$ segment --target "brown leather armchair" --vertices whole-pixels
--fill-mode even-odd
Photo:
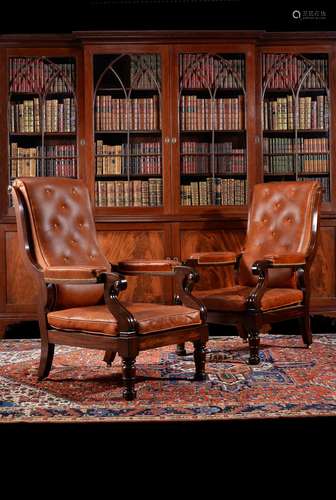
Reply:
[[[231,287],[193,292],[205,304],[208,314],[208,323],[236,325],[241,336],[248,340],[250,349],[249,364],[256,364],[260,362],[259,354],[260,332],[264,325],[292,318],[300,318],[303,342],[308,346],[312,343],[309,312],[310,287],[309,270],[316,251],[316,245],[321,194],[321,184],[312,180],[305,182],[275,182],[255,185],[252,202],[249,212],[245,247],[241,253],[219,252],[195,253],[186,261],[187,265],[196,268],[217,265],[234,266],[236,271],[236,284]],[[183,345],[179,345],[178,352],[183,353]]]
[[[208,330],[206,324],[206,310],[200,301],[190,293],[197,276],[192,269],[173,260],[155,260],[148,262],[137,261],[120,263],[118,269],[135,274],[144,273],[165,277],[174,277],[181,300],[181,304],[127,303],[118,300],[119,293],[126,288],[127,282],[123,275],[111,271],[111,265],[102,253],[98,244],[88,190],[81,180],[48,177],[44,178],[22,178],[15,180],[12,188],[19,238],[26,264],[33,272],[39,288],[38,314],[41,339],[41,356],[38,374],[39,380],[47,377],[51,369],[55,345],[59,344],[105,350],[105,362],[111,364],[117,352],[121,356],[123,363],[124,399],[129,400],[135,399],[135,359],[140,351],[191,340],[194,344],[195,380],[205,380],[205,345],[208,338]]]

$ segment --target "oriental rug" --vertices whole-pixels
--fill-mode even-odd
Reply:
[[[111,368],[102,361],[104,353],[100,351],[61,346],[56,347],[53,367],[48,378],[40,383],[36,378],[41,345],[38,339],[2,340],[0,344],[0,423],[37,422],[59,423],[90,422],[139,422],[265,419],[284,417],[336,416],[336,334],[316,334],[311,349],[304,348],[300,335],[263,335],[261,339],[261,363],[257,366],[248,366],[248,346],[238,337],[212,337],[207,344],[207,380],[203,382],[193,382],[194,367],[192,349],[192,344],[187,343],[187,356],[182,357],[175,355],[175,345],[140,353],[137,359],[137,400],[128,403],[122,399],[121,359],[117,356]]]

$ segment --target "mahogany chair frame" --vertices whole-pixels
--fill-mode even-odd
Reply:
[[[164,277],[173,277],[182,303],[187,307],[198,310],[200,314],[201,323],[190,326],[139,335],[136,319],[118,299],[119,293],[127,288],[127,282],[123,275],[117,272],[97,272],[96,276],[85,279],[79,278],[47,278],[38,263],[35,255],[31,224],[25,198],[17,187],[11,185],[9,189],[13,196],[16,206],[17,223],[19,239],[24,250],[23,255],[26,266],[31,269],[38,286],[38,298],[37,309],[41,340],[41,354],[38,372],[38,379],[42,380],[48,376],[52,367],[55,345],[64,345],[103,350],[105,351],[104,361],[110,366],[117,353],[122,357],[122,376],[124,385],[123,398],[129,401],[136,398],[135,383],[136,374],[135,361],[140,351],[191,341],[194,345],[195,376],[194,380],[200,381],[205,379],[205,346],[208,339],[208,328],[206,322],[206,310],[202,302],[190,294],[194,284],[198,279],[197,273],[191,268],[185,265],[178,264],[173,266],[171,271],[162,271],[152,272],[140,269],[136,274],[149,274]],[[91,285],[100,282],[104,287],[104,300],[109,310],[117,321],[120,332],[118,336],[99,335],[76,330],[66,331],[52,329],[48,323],[47,314],[54,310],[57,299],[57,284],[75,284],[79,286]]]
[[[322,192],[321,187],[317,192],[317,196],[311,220],[311,238],[305,258],[300,258],[294,254],[290,262],[285,261],[289,259],[277,259],[267,258],[255,261],[252,266],[252,273],[258,277],[258,281],[251,291],[247,299],[245,311],[237,311],[211,310],[207,307],[207,324],[226,325],[232,325],[236,326],[240,336],[249,343],[249,364],[254,365],[259,364],[260,332],[263,326],[291,319],[299,319],[303,342],[309,348],[312,343],[312,336],[309,309],[311,291],[310,282],[310,269],[316,253],[319,229],[319,210]],[[296,272],[297,282],[297,288],[303,292],[303,299],[301,303],[264,311],[261,308],[261,301],[268,287],[269,269],[279,269],[281,268],[290,268]],[[213,265],[228,266],[234,266],[236,283],[239,273],[239,267],[243,252],[236,253],[230,252],[207,252],[209,253],[198,254],[204,258],[190,258],[184,261],[184,264],[195,269]],[[184,345],[180,343],[177,347],[177,354],[185,355]]]

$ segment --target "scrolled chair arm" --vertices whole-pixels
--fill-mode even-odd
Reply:
[[[269,263],[268,267],[275,268],[287,267],[294,268],[304,267],[306,264],[306,258],[305,254],[299,253],[290,253],[286,254],[282,254],[266,255],[264,261]]]
[[[260,310],[261,299],[266,291],[268,283],[268,270],[271,266],[271,261],[265,259],[263,260],[259,260],[254,262],[251,269],[253,274],[258,276],[258,281],[256,285],[252,290],[250,294],[247,299],[247,308],[250,310]]]
[[[185,265],[175,266],[175,273],[176,293],[174,298],[174,302],[182,304],[187,307],[199,310],[201,319],[204,324],[207,318],[207,311],[205,305],[197,298],[192,295],[192,290],[194,286],[199,280],[199,274],[192,268]]]
[[[236,265],[237,261],[241,257],[241,252],[238,253],[226,251],[214,251],[210,252],[201,252],[195,253],[189,256],[185,263],[191,266],[198,266],[221,265]]]
[[[120,262],[116,265],[112,265],[112,269],[119,273],[127,275],[150,275],[166,277],[173,277],[175,282],[175,292],[174,302],[200,311],[200,317],[204,323],[206,319],[206,309],[202,302],[191,294],[194,284],[198,281],[199,277],[198,273],[192,268],[182,264],[176,259],[166,258],[168,259],[158,259],[144,260],[132,259]]]
[[[264,259],[260,260],[254,262],[251,269],[253,274],[258,276],[258,281],[247,299],[248,309],[255,310],[260,308],[261,300],[268,286],[268,269],[290,268],[297,271],[299,275],[300,288],[304,287],[306,260],[305,255],[300,253],[294,253],[292,254],[266,255]]]
[[[114,272],[108,273],[101,273],[98,278],[99,282],[104,284],[104,299],[106,305],[117,321],[119,328],[121,337],[126,337],[137,333],[137,322],[131,312],[127,310],[127,308],[119,302],[118,297],[119,293],[127,288],[127,280],[121,275]]]
[[[100,282],[100,278],[101,274],[106,273],[107,269],[103,267],[74,266],[50,266],[42,271],[45,283],[64,284],[92,284]]]
[[[152,259],[148,260],[132,259],[127,260],[118,262],[118,264],[113,264],[111,269],[122,274],[129,275],[142,275],[169,276],[173,276],[175,271],[174,271],[176,267],[181,265],[181,262],[176,259],[169,258],[165,259]]]

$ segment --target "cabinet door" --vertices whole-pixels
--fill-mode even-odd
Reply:
[[[262,52],[262,96],[263,160],[264,182],[284,180],[293,180],[297,181],[316,180],[321,183],[323,190],[323,210],[330,210],[332,204],[331,167],[332,161],[330,127],[331,123],[330,112],[331,106],[330,73],[331,52],[327,50],[313,51],[303,49],[299,52],[292,48],[282,51],[268,50]]]
[[[3,185],[11,184],[14,179],[23,176],[49,176],[76,177],[80,176],[78,145],[80,102],[78,94],[78,65],[79,54],[75,51],[56,49],[37,51],[28,50],[8,50],[5,64],[7,77],[6,144],[8,172],[3,176],[8,182]],[[6,196],[7,201],[4,213],[12,214],[12,198]]]
[[[94,48],[86,48],[86,60],[91,73],[85,76],[90,82],[87,88],[87,102],[91,103],[92,118],[88,127],[87,136],[91,149],[89,176],[97,214],[118,213],[125,214],[162,213],[169,203],[170,159],[165,140],[169,128],[168,63],[167,49],[148,47],[116,47],[110,46],[98,51]]]
[[[254,50],[241,45],[231,46],[227,45],[212,47],[176,47],[175,52],[176,79],[175,88],[175,124],[174,144],[176,138],[176,144],[173,164],[175,168],[174,177],[176,189],[175,203],[182,212],[197,211],[206,211],[223,208],[233,211],[246,210],[249,192],[249,164],[253,156],[253,147],[251,147],[251,135],[254,129],[254,120],[250,120],[250,114],[254,112]]]

